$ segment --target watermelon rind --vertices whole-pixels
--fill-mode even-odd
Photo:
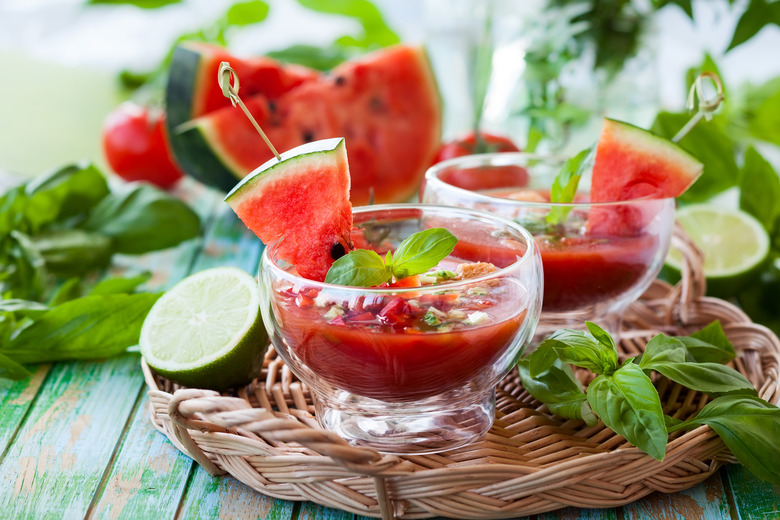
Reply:
[[[263,184],[272,181],[275,175],[284,175],[285,169],[298,167],[304,161],[309,165],[315,165],[316,159],[311,155],[335,152],[340,147],[344,147],[344,138],[330,138],[309,142],[280,154],[281,161],[274,157],[267,161],[241,180],[229,192],[224,199],[231,207],[235,208],[243,201],[245,197],[249,196]]]
[[[190,131],[182,131],[181,126],[192,119],[194,102],[201,63],[203,57],[202,48],[192,43],[185,43],[176,47],[171,59],[172,65],[166,88],[166,119],[170,144],[177,162],[184,171],[206,185],[226,191],[235,185],[236,177],[229,174],[229,170],[220,159],[218,155],[206,153],[197,153],[198,150],[207,149],[209,145],[201,132],[196,128]]]

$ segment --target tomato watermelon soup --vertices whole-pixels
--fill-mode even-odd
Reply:
[[[494,387],[521,355],[534,332],[541,309],[541,259],[532,236],[521,226],[499,217],[463,209],[421,205],[380,205],[354,209],[350,241],[355,248],[332,263],[324,283],[301,277],[295,266],[278,258],[279,242],[270,244],[263,253],[260,272],[264,320],[275,349],[293,371],[314,392],[319,423],[357,445],[365,445],[386,453],[432,453],[469,443],[489,429],[494,417]]]
[[[500,153],[469,156],[442,162],[428,170],[422,202],[478,209],[504,216],[526,227],[534,236],[540,250],[544,271],[544,297],[541,332],[561,326],[582,327],[585,320],[599,321],[613,332],[617,332],[621,312],[642,294],[659,272],[668,249],[674,218],[674,196],[655,197],[650,191],[651,183],[646,183],[641,196],[627,200],[609,200],[604,191],[621,192],[617,185],[623,172],[615,160],[610,166],[614,171],[599,170],[599,193],[586,190],[595,172],[586,170],[578,191],[576,182],[568,185],[560,181],[565,159],[521,153]],[[507,166],[522,167],[529,173],[528,182],[520,186],[509,184],[499,186],[491,179],[493,170],[501,173]],[[550,202],[553,196],[573,187],[568,202]],[[627,167],[624,173],[632,178],[631,168]],[[629,183],[637,187],[637,182],[629,179]]]

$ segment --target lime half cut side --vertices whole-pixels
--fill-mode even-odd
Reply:
[[[761,223],[749,214],[740,210],[705,204],[684,206],[677,211],[677,220],[704,254],[704,273],[707,279],[708,293],[724,297],[731,296],[757,277],[770,252],[770,238]],[[682,252],[672,247],[666,259],[667,266],[679,272],[682,266]]]
[[[160,374],[177,383],[190,387],[219,390],[248,383],[260,373],[268,341],[259,310],[260,306],[258,286],[254,278],[240,269],[229,267],[219,267],[202,271],[184,279],[164,294],[154,305],[145,319],[140,336],[140,349],[148,365]]]

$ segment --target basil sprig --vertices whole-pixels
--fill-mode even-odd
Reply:
[[[325,282],[340,285],[363,287],[371,287],[397,279],[424,273],[435,266],[453,251],[457,238],[447,230],[442,228],[431,228],[411,235],[401,242],[394,254],[388,251],[384,259],[374,251],[361,249],[351,251],[334,262],[326,275]]]
[[[739,461],[758,477],[780,486],[780,446],[772,440],[780,436],[780,409],[758,398],[755,389],[742,374],[724,364],[736,356],[734,348],[726,336],[719,322],[715,322],[687,337],[672,337],[660,334],[649,341],[640,359],[631,358],[619,365],[616,346],[610,335],[593,323],[586,323],[588,331],[559,330],[542,342],[536,350],[518,363],[518,371],[525,389],[538,400],[545,403],[550,411],[566,418],[585,420],[587,425],[593,425],[597,416],[608,427],[640,449],[658,460],[663,460],[669,433],[683,429],[691,429],[704,424],[709,425],[722,439]],[[660,398],[648,375],[653,370],[688,388],[716,396],[696,417],[683,422],[663,414]],[[582,385],[572,372],[569,365],[585,368],[597,375],[583,392]]]
[[[550,198],[551,203],[570,203],[574,200],[580,180],[587,169],[592,166],[593,156],[595,153],[595,147],[591,147],[580,152],[576,155],[565,162],[557,174],[551,187]],[[546,222],[551,225],[560,225],[564,223],[571,209],[570,207],[558,206],[553,206],[551,210],[546,217]]]
[[[111,188],[102,173],[92,165],[75,164],[36,178],[8,190],[0,196],[0,377],[22,379],[32,375],[25,365],[62,360],[101,358],[117,354],[136,344],[143,319],[159,294],[134,293],[138,286],[148,280],[148,274],[127,279],[107,277],[95,283],[94,279],[109,265],[114,254],[138,254],[174,246],[200,234],[200,220],[197,214],[182,201],[150,185],[142,184],[121,184]]]

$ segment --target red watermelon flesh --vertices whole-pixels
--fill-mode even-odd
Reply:
[[[375,203],[403,201],[412,196],[417,189],[426,169],[433,159],[440,143],[441,121],[441,106],[433,75],[424,50],[414,47],[396,46],[373,53],[358,61],[346,62],[315,81],[305,81],[274,100],[262,95],[242,99],[278,150],[287,150],[313,140],[343,136],[349,149],[352,203],[359,205],[369,203],[371,191]],[[235,176],[240,178],[271,157],[271,152],[259,141],[256,131],[241,112],[231,107],[213,112],[187,123],[185,132],[202,132],[206,145]]]
[[[231,54],[221,47],[204,43],[188,42],[181,46],[182,51],[191,51],[199,60],[195,78],[187,78],[193,85],[191,112],[188,117],[193,118],[224,108],[232,106],[230,102],[224,95],[217,81],[220,64],[224,61],[229,62],[239,79],[239,95],[244,99],[260,94],[269,99],[275,99],[294,88],[308,81],[316,79],[319,75],[316,71],[297,65],[283,65],[272,59],[265,57],[242,59]]]
[[[340,244],[342,253],[351,250],[352,209],[349,199],[350,178],[344,139],[328,139],[309,143],[283,153],[281,162],[271,159],[251,173],[228,194],[225,200],[245,224],[267,245],[281,238],[276,252],[277,257],[295,266],[299,276],[323,282],[333,260],[331,252],[336,244]]]
[[[592,176],[590,202],[634,201],[640,199],[661,199],[678,197],[688,189],[702,173],[703,165],[676,144],[633,125],[605,118],[597,146]],[[660,204],[644,203],[596,207],[592,208],[588,220],[588,233],[606,236],[637,235],[653,219]]]

